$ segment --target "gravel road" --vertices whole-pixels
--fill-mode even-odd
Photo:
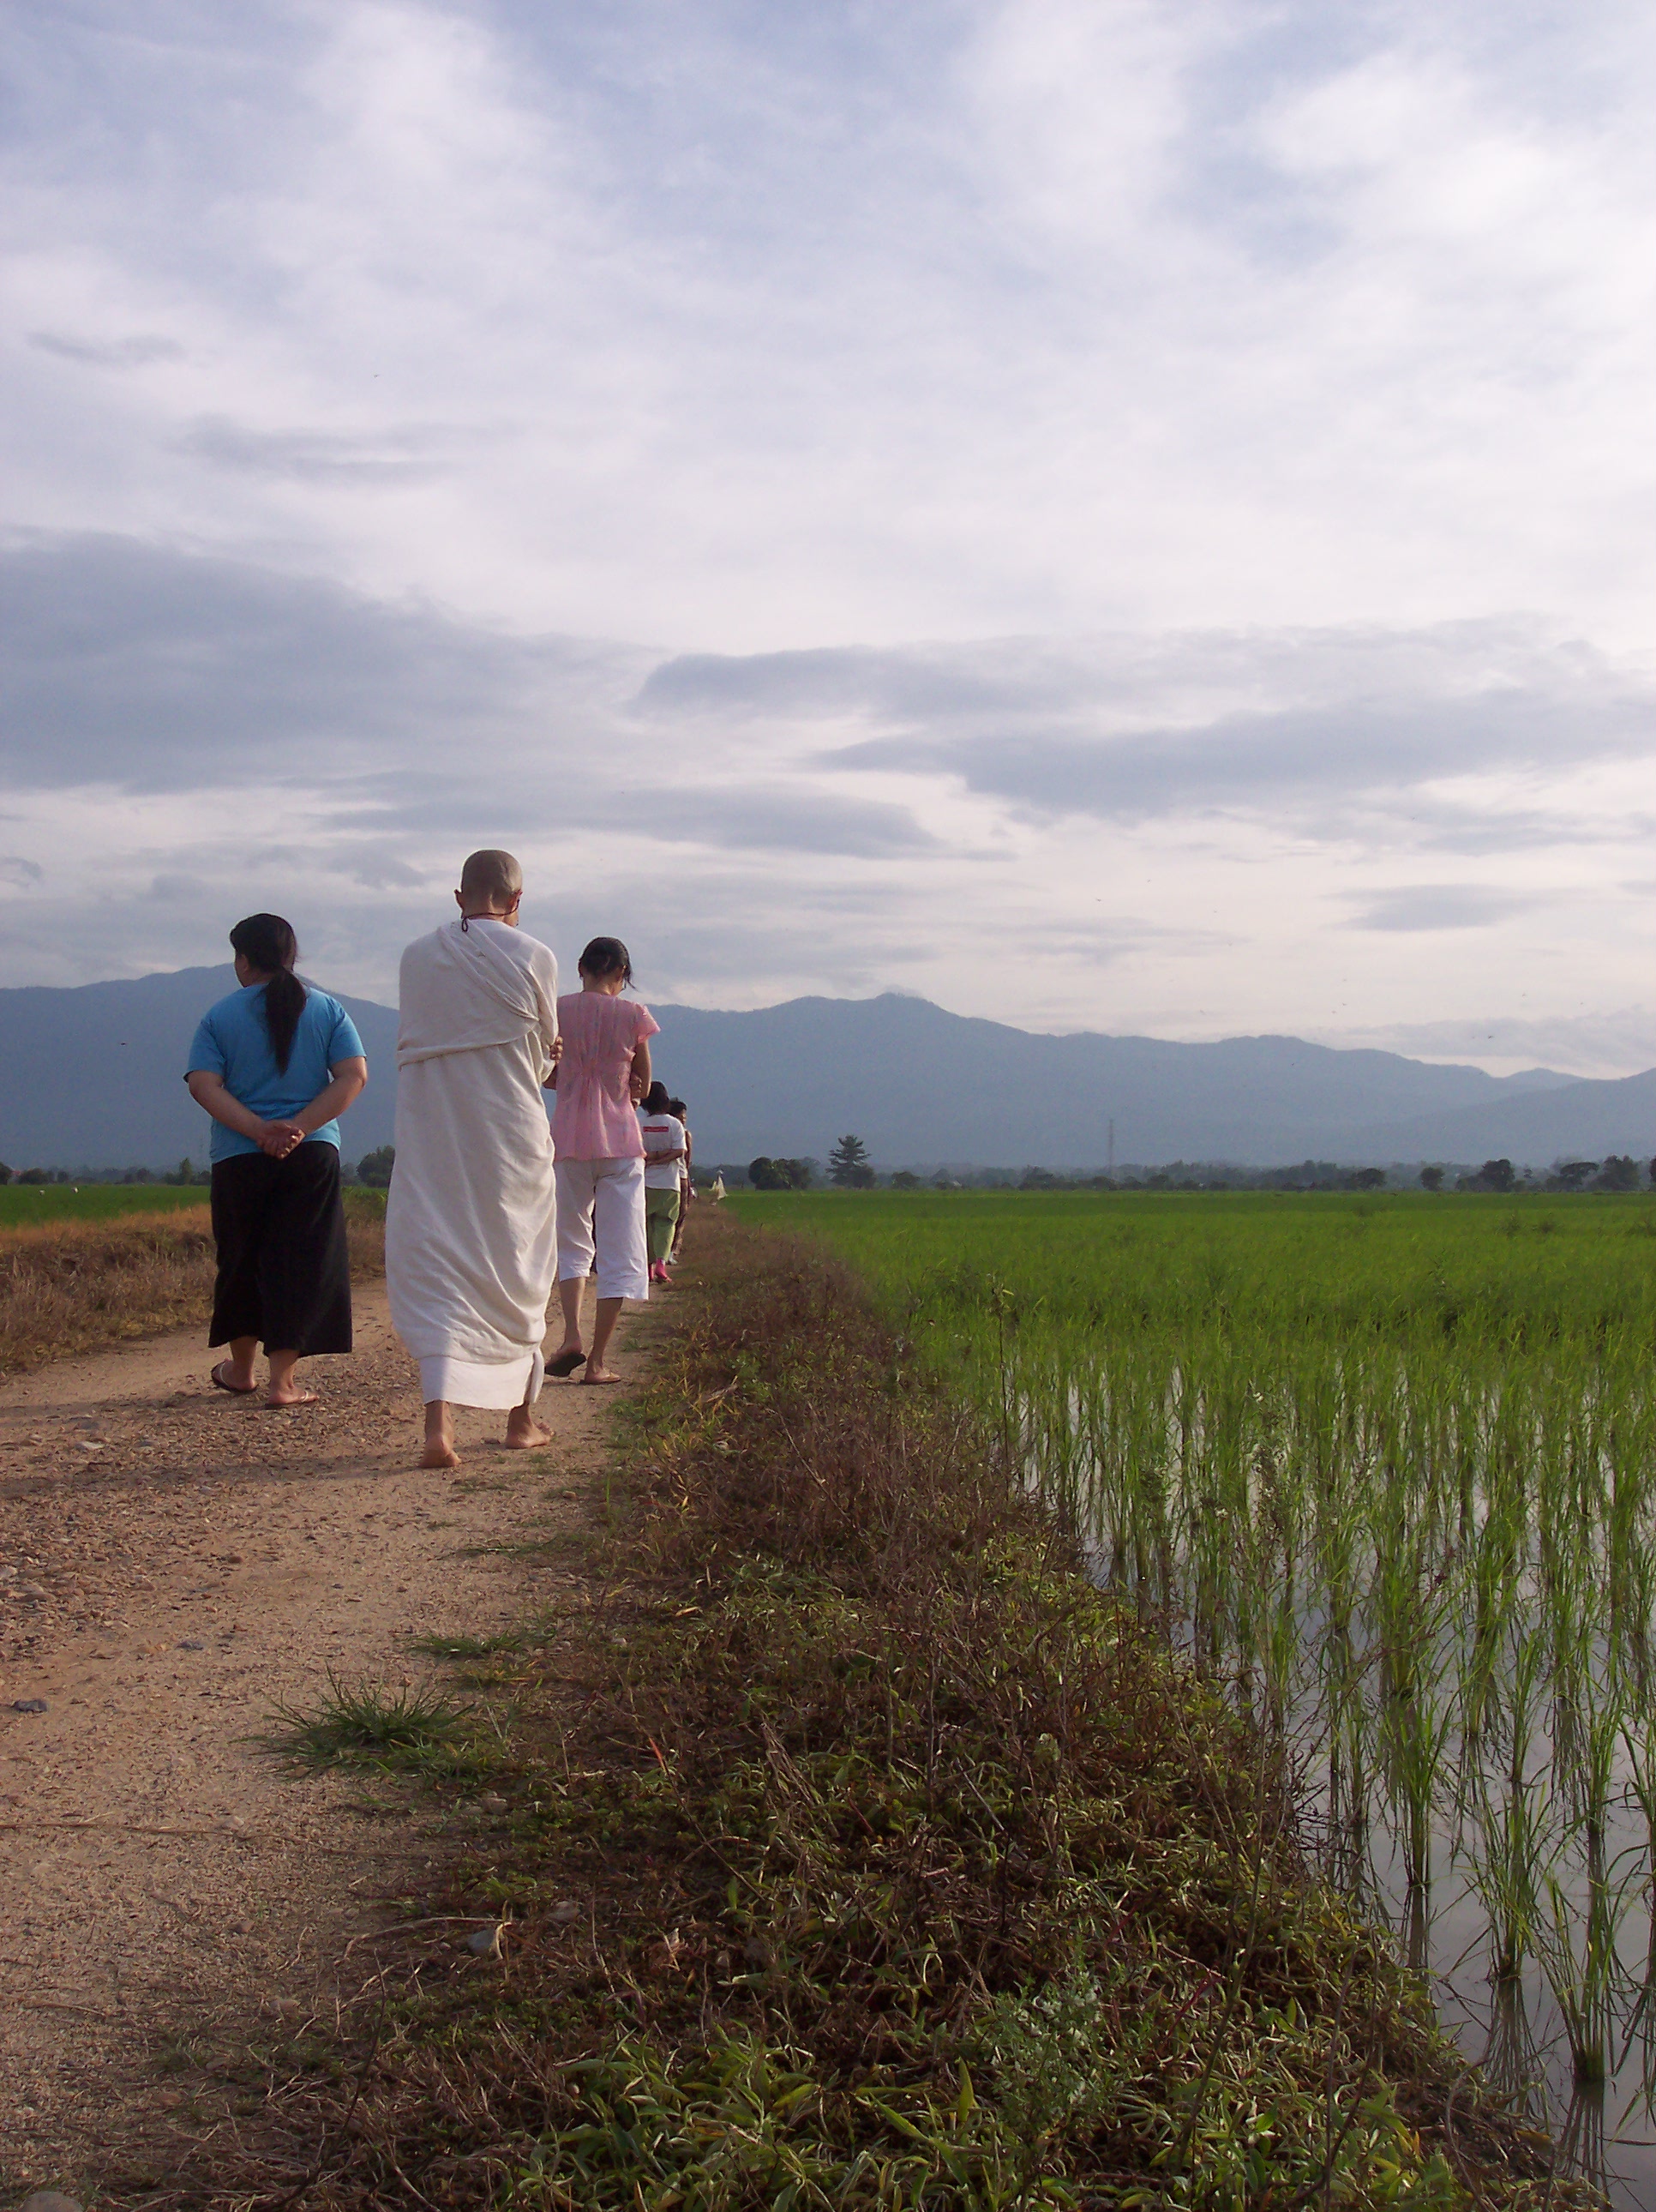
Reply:
[[[86,2180],[110,2154],[165,2132],[192,2041],[331,2008],[346,1944],[389,1921],[391,1901],[488,1816],[476,1808],[447,1810],[351,1775],[298,1776],[258,1741],[276,1708],[312,1702],[330,1668],[351,1680],[425,1678],[416,1638],[497,1631],[533,1607],[575,1598],[608,1409],[622,1393],[549,1382],[540,1405],[555,1442],[538,1454],[501,1449],[504,1416],[461,1413],[459,1475],[420,1472],[417,1374],[390,1331],[382,1285],[358,1290],[358,1351],[302,1370],[323,1396],[317,1407],[277,1413],[213,1389],[199,1332],[63,1363],[0,1387],[0,2185]],[[634,1371],[652,1324],[621,1340],[622,1372]],[[503,1547],[545,1537],[573,1540],[538,1560]]]

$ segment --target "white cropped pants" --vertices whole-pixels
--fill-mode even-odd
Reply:
[[[642,1158],[556,1161],[555,1169],[557,1206],[557,1257],[559,1282],[585,1279],[591,1272],[596,1247],[597,1297],[647,1301],[649,1291]]]

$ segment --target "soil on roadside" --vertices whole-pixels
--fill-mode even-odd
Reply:
[[[88,2183],[108,2164],[167,2172],[167,2145],[198,2133],[185,2107],[193,2055],[227,2037],[332,2016],[372,1962],[360,1943],[397,1917],[397,1899],[488,1825],[486,1808],[448,1805],[345,1770],[305,1774],[276,1759],[263,1740],[278,1708],[314,1705],[331,1671],[351,1682],[422,1680],[442,1670],[414,1648],[423,1638],[496,1632],[531,1610],[584,1601],[582,1545],[600,1481],[605,1412],[622,1393],[549,1382],[539,1407],[555,1440],[543,1452],[505,1451],[503,1414],[461,1413],[459,1474],[421,1472],[418,1374],[391,1333],[382,1284],[357,1287],[358,1351],[302,1370],[323,1396],[318,1407],[279,1413],[213,1389],[201,1331],[63,1362],[0,1387],[0,2188]],[[623,1376],[637,1364],[648,1320],[618,1351]]]

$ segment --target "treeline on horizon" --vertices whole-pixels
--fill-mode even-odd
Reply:
[[[1656,1189],[1656,1160],[1613,1154],[1601,1160],[1562,1160],[1542,1173],[1501,1158],[1481,1164],[1445,1163],[1366,1166],[1312,1159],[1293,1165],[1253,1170],[1219,1162],[1125,1166],[1113,1175],[1094,1170],[1055,1170],[1032,1165],[1019,1170],[967,1164],[916,1170],[878,1170],[868,1160],[865,1146],[845,1158],[843,1139],[826,1164],[813,1157],[758,1157],[745,1164],[726,1162],[696,1168],[693,1181],[703,1190],[721,1176],[727,1188],[780,1192],[822,1189],[920,1191],[1199,1191],[1366,1192],[1414,1190],[1526,1194],[1584,1193],[1624,1194]],[[0,1184],[209,1187],[210,1170],[186,1158],[170,1169],[30,1167],[18,1171],[0,1162]],[[383,1190],[391,1183],[395,1148],[388,1144],[341,1165],[345,1183]]]
[[[120,1169],[82,1167],[74,1170],[33,1166],[18,1171],[0,1162],[0,1188],[11,1184],[56,1186],[88,1184],[112,1186],[209,1187],[211,1182],[210,1167],[185,1158],[170,1169],[158,1170],[144,1165],[133,1165]],[[342,1161],[342,1179],[345,1183],[373,1188],[389,1187],[395,1149],[388,1145],[365,1153],[358,1162]]]
[[[952,1166],[934,1170],[878,1171],[863,1156],[848,1160],[840,1157],[844,1139],[826,1167],[815,1158],[758,1157],[743,1167],[731,1163],[697,1172],[698,1183],[721,1174],[728,1186],[767,1191],[802,1191],[825,1187],[847,1190],[1193,1191],[1251,1190],[1363,1192],[1410,1189],[1503,1194],[1626,1193],[1656,1188],[1656,1157],[1645,1163],[1630,1155],[1556,1162],[1543,1174],[1499,1158],[1481,1164],[1431,1163],[1381,1167],[1310,1160],[1291,1166],[1251,1169],[1224,1164],[1174,1162],[1164,1166],[1127,1166],[1115,1172]]]

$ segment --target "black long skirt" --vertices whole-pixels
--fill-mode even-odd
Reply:
[[[329,1141],[306,1141],[280,1161],[261,1152],[234,1156],[213,1164],[210,1215],[217,1250],[217,1270],[209,1345],[215,1347],[239,1337],[256,1337],[266,1347],[311,1355],[349,1352],[353,1343],[348,1244],[341,1195],[339,1153]]]

